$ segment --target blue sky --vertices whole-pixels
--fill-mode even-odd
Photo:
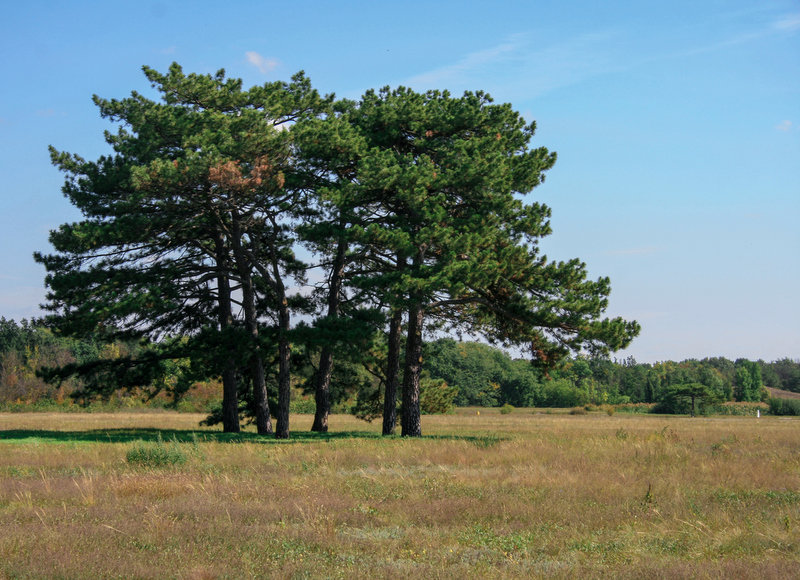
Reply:
[[[536,144],[558,151],[559,161],[531,196],[553,207],[553,233],[542,245],[552,259],[582,258],[593,277],[610,276],[613,288],[608,313],[638,320],[644,329],[629,349],[616,355],[646,362],[715,356],[773,359],[800,355],[800,3],[795,0],[718,0],[658,2],[405,1],[183,2],[30,2],[5,4],[0,21],[0,147],[0,316],[17,319],[36,316],[44,295],[43,269],[30,258],[35,250],[48,250],[47,231],[79,217],[59,192],[63,178],[49,163],[47,145],[93,158],[108,152],[101,133],[113,127],[99,117],[90,97],[124,98],[133,90],[154,96],[140,69],[143,64],[163,71],[175,60],[188,72],[210,73],[222,68],[249,86],[288,77],[302,68],[320,91],[354,99],[370,88],[403,85],[416,89],[487,90],[498,102],[508,102],[538,125]]]

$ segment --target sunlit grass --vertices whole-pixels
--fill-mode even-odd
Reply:
[[[405,577],[419,574],[437,577],[686,577],[789,578],[800,573],[800,421],[792,418],[684,418],[592,413],[586,415],[544,414],[518,409],[502,416],[498,410],[465,410],[456,415],[423,417],[423,439],[380,438],[380,426],[344,416],[332,416],[330,435],[308,434],[311,416],[292,418],[293,439],[287,442],[259,437],[249,430],[237,437],[196,426],[201,417],[166,413],[90,415],[0,414],[0,576],[237,578],[242,577]],[[131,450],[158,448],[159,444],[184,456],[184,462],[131,462]]]

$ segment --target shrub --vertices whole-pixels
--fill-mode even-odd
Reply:
[[[586,392],[580,389],[565,379],[555,379],[544,384],[543,391],[543,398],[541,405],[547,407],[557,407],[566,408],[584,405],[588,403],[588,396]]]
[[[733,416],[756,416],[759,411],[763,414],[769,410],[769,406],[765,403],[743,402],[725,402],[727,403],[709,406],[705,409],[706,414]]]
[[[142,441],[136,441],[126,455],[126,459],[128,463],[145,467],[160,467],[176,465],[181,465],[187,461],[187,457],[176,441],[171,442],[170,445],[166,445],[159,435],[158,441],[153,443],[149,443]]]
[[[652,403],[627,403],[614,406],[615,410],[622,413],[635,414],[646,414],[651,413],[656,405]]]
[[[316,411],[316,405],[314,397],[310,396],[300,396],[290,401],[290,412],[301,414],[314,414]]]
[[[450,387],[444,380],[438,379],[422,378],[420,382],[420,411],[424,414],[444,414],[452,412],[454,408],[454,401],[458,393],[458,389],[454,387]]]
[[[513,412],[515,408],[511,405],[507,403],[500,407],[500,413],[503,414],[509,414]]]
[[[787,399],[771,398],[768,400],[769,410],[770,414],[774,415],[795,416],[800,416],[800,399]]]
[[[582,407],[575,407],[570,410],[569,414],[572,415],[586,415],[587,413],[586,409]]]

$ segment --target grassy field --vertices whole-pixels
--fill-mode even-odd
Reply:
[[[423,439],[380,438],[378,424],[368,425],[348,416],[333,416],[329,435],[308,434],[311,416],[293,416],[293,439],[283,443],[249,433],[233,436],[196,426],[202,415],[162,413],[76,414],[0,414],[0,578],[237,578],[260,577],[424,578],[615,577],[650,578],[794,578],[800,576],[800,419],[765,417],[688,418],[592,413],[584,415],[538,414],[519,409],[505,416],[492,409],[423,417]]]

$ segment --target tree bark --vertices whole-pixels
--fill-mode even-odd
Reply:
[[[279,350],[278,397],[278,407],[276,419],[276,439],[289,439],[289,411],[291,387],[290,377],[291,365],[291,347],[289,342],[290,320],[290,314],[284,286],[279,278],[276,280],[279,291],[279,326],[278,330]]]
[[[333,366],[333,347],[329,344],[325,344],[322,349],[316,378],[315,393],[315,401],[316,405],[314,422],[310,431],[328,432],[328,420],[330,412],[330,384]],[[327,318],[331,320],[337,319],[339,314],[340,296],[346,258],[347,243],[341,238],[338,242],[336,257],[332,266],[328,292],[328,303]]]
[[[274,244],[268,244],[270,258],[268,262],[269,266],[258,263],[256,258],[249,254],[251,264],[263,277],[265,283],[270,286],[277,300],[278,328],[278,357],[279,361],[278,382],[278,406],[276,414],[276,423],[275,436],[279,439],[289,439],[289,409],[291,389],[291,364],[290,325],[291,316],[285,287],[280,270],[280,258]],[[280,230],[272,215],[271,220],[275,231]]]
[[[232,228],[233,249],[242,288],[242,297],[246,328],[250,336],[252,352],[249,358],[249,368],[253,391],[253,397],[257,431],[260,434],[272,434],[273,430],[268,401],[263,360],[259,343],[259,335],[256,306],[255,291],[252,278],[250,264],[241,245],[241,227],[238,217],[234,214]]]
[[[311,428],[311,432],[328,432],[328,420],[330,412],[330,382],[332,374],[333,362],[333,352],[331,347],[327,345],[321,350],[319,365],[316,375],[315,398],[315,414],[314,421]]]
[[[384,400],[383,423],[382,435],[391,435],[395,434],[396,420],[396,400],[399,383],[400,367],[400,351],[402,327],[402,309],[393,309],[389,330],[386,377]]]
[[[401,436],[421,436],[420,399],[420,379],[422,367],[422,331],[424,316],[424,310],[421,304],[414,304],[409,310],[408,328],[403,383],[402,427]]]
[[[238,385],[235,361],[233,357],[232,346],[226,342],[224,360],[222,371],[223,391],[223,432],[240,432],[238,406]],[[217,266],[218,316],[218,322],[220,330],[223,334],[233,326],[233,320],[230,282],[228,276],[227,257],[222,234],[218,232],[215,237],[215,245]]]

